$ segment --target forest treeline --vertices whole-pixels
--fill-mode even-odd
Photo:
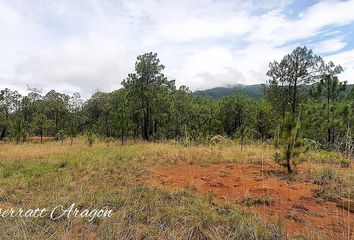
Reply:
[[[221,135],[242,140],[271,139],[285,145],[285,149],[289,148],[290,154],[300,140],[306,140],[327,148],[332,148],[346,152],[352,152],[354,124],[354,90],[346,95],[346,83],[338,81],[338,76],[344,69],[331,62],[326,62],[306,47],[298,47],[279,61],[270,62],[267,74],[269,79],[264,88],[264,98],[256,100],[242,94],[236,94],[217,100],[194,95],[185,85],[177,88],[174,81],[167,78],[163,73],[164,67],[155,53],[147,53],[138,57],[135,66],[135,72],[130,74],[122,82],[122,88],[109,93],[95,92],[90,99],[83,101],[79,93],[68,95],[51,90],[44,95],[32,92],[25,96],[9,89],[0,90],[0,140],[12,139],[18,143],[25,141],[30,136],[51,136],[60,141],[66,137],[73,139],[76,135],[84,135],[90,138],[97,136],[108,139],[118,139],[123,142],[129,138],[141,138],[148,141],[171,139],[196,143],[207,143],[216,135]]]

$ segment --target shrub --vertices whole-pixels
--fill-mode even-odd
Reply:
[[[61,142],[61,144],[62,144],[65,138],[65,135],[63,130],[60,130],[56,135],[57,140]]]
[[[281,162],[282,158],[282,156],[280,152],[278,151],[276,151],[273,156],[274,162],[278,164]]]
[[[351,161],[351,159],[347,158],[343,158],[339,160],[340,165],[342,168],[346,168],[350,167]]]
[[[88,131],[85,135],[85,141],[88,146],[91,147],[95,141],[95,135],[92,131]]]
[[[330,182],[338,181],[339,179],[337,172],[332,168],[326,167],[321,169],[315,173],[315,183],[321,185],[326,185],[332,183]]]
[[[256,197],[254,198],[247,196],[242,200],[241,199],[240,203],[245,205],[248,206],[261,205],[265,205],[269,206],[273,204],[274,202],[271,198],[267,197],[262,197],[264,198]]]

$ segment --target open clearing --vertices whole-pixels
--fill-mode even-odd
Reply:
[[[123,146],[116,142],[108,144],[99,142],[89,147],[80,139],[75,139],[72,147],[68,141],[63,143],[49,142],[42,144],[29,143],[18,145],[11,143],[0,144],[0,208],[30,208],[45,207],[50,208],[59,204],[69,206],[75,202],[79,208],[111,208],[114,214],[111,218],[96,218],[91,222],[82,218],[61,219],[55,222],[48,218],[40,219],[25,218],[21,219],[2,218],[0,224],[0,239],[221,239],[353,239],[353,214],[345,209],[352,210],[353,190],[353,166],[342,167],[339,163],[341,154],[331,152],[308,152],[297,159],[303,163],[297,165],[295,173],[289,176],[282,167],[273,162],[274,148],[268,144],[245,145],[241,151],[240,145],[234,142],[215,146],[184,146],[167,143],[154,143],[130,142]],[[348,204],[339,204],[346,199]]]
[[[317,185],[307,182],[289,181],[286,177],[286,171],[280,167],[274,164],[265,164],[261,165],[249,164],[225,163],[227,164],[215,164],[208,166],[183,165],[156,167],[151,168],[152,176],[147,183],[155,184],[175,189],[180,188],[190,188],[201,194],[210,194],[215,197],[218,201],[223,200],[231,201],[236,204],[240,204],[268,218],[277,218],[282,219],[285,223],[285,228],[289,234],[311,233],[315,233],[319,231],[331,235],[337,236],[354,229],[354,214],[350,213],[342,207],[338,207],[335,202],[322,201],[315,197],[314,193]]]

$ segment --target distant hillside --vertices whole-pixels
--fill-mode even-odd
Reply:
[[[215,99],[219,99],[225,96],[231,95],[237,93],[242,93],[254,99],[258,99],[262,97],[263,93],[262,91],[264,86],[264,84],[249,85],[244,85],[240,84],[235,86],[229,87],[220,87],[204,90],[195,91],[194,93],[195,95],[209,97]]]
[[[263,96],[263,92],[264,84],[248,85],[244,85],[240,84],[235,86],[229,87],[220,87],[203,90],[195,91],[193,94],[200,96],[203,96],[208,97],[214,99],[219,99],[224,97],[230,95],[237,93],[242,93],[248,96],[253,99],[257,100]],[[344,96],[348,95],[353,87],[354,87],[354,85],[349,84],[346,89],[344,93]],[[304,86],[303,91],[309,91],[310,87],[311,86]]]

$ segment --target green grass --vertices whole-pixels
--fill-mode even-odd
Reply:
[[[296,160],[299,162],[311,162],[325,164],[336,164],[342,167],[349,167],[350,165],[351,159],[348,158],[342,154],[343,153],[332,151],[320,150],[318,151],[310,151],[305,154],[301,154]]]

